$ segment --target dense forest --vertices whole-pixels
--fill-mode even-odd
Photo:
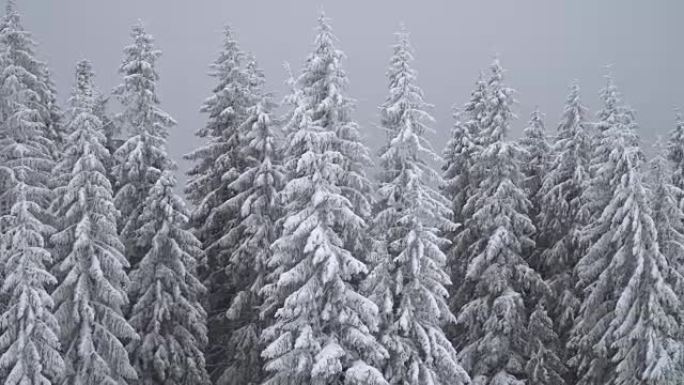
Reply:
[[[678,116],[669,136],[645,157],[635,113],[623,100],[612,76],[608,73],[596,114],[588,114],[576,82],[570,85],[564,110],[554,130],[546,130],[542,111],[533,112],[521,138],[509,137],[516,102],[498,57],[475,77],[465,104],[454,110],[451,138],[442,150],[429,143],[435,125],[417,77],[409,34],[403,27],[396,35],[387,70],[387,92],[378,123],[387,139],[377,155],[370,151],[353,116],[355,103],[348,93],[343,54],[328,19],[321,13],[311,50],[299,71],[290,71],[289,93],[282,99],[269,92],[256,58],[242,50],[231,28],[224,29],[223,48],[209,68],[215,84],[201,108],[207,122],[195,132],[204,144],[185,156],[193,167],[181,171],[167,151],[166,140],[176,121],[163,110],[157,92],[159,50],[141,22],[133,27],[119,68],[120,84],[110,92],[99,91],[90,61],[78,61],[67,103],[60,106],[47,64],[38,59],[37,47],[11,0],[0,23],[0,382],[7,385],[262,385],[674,385],[684,382],[684,119]],[[188,175],[186,186],[176,186],[178,172]]]

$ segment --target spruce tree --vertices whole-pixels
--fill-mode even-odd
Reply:
[[[124,342],[138,337],[121,312],[129,301],[125,291],[128,281],[125,270],[129,266],[117,233],[116,220],[118,212],[114,206],[111,187],[105,167],[111,157],[106,147],[102,121],[95,115],[96,101],[91,63],[83,60],[76,67],[76,82],[70,100],[65,130],[71,134],[66,138],[63,160],[54,168],[53,175],[58,179],[52,211],[58,220],[58,231],[51,237],[57,262],[55,270],[60,283],[52,296],[56,305],[55,313],[61,329],[60,338],[66,364],[64,384],[125,384],[136,378],[135,370],[130,365]]]
[[[599,92],[603,105],[597,114],[596,120],[593,124],[594,130],[592,137],[590,165],[591,178],[587,187],[583,193],[583,210],[588,222],[593,222],[597,220],[610,200],[613,188],[610,182],[613,176],[598,172],[609,159],[612,148],[606,145],[605,132],[617,124],[629,128],[633,123],[633,111],[622,103],[620,94],[610,71],[606,76],[606,86]],[[583,241],[585,249],[592,240],[587,239]]]
[[[457,348],[461,348],[460,359],[476,384],[522,384],[526,376],[525,369],[528,336],[527,327],[529,312],[534,306],[534,299],[546,291],[540,276],[529,265],[526,259],[534,244],[531,237],[535,229],[528,215],[530,204],[522,187],[522,175],[516,160],[521,151],[515,144],[505,141],[512,116],[513,91],[503,83],[503,70],[497,59],[491,66],[491,74],[488,84],[487,101],[478,141],[482,146],[472,170],[483,178],[463,209],[474,212],[464,225],[469,229],[469,234],[462,232],[459,237],[476,235],[468,247],[466,276],[458,295],[463,297],[463,304],[457,314],[461,330],[454,340]]]
[[[296,90],[290,99],[294,106],[286,126],[285,159],[286,183],[281,193],[285,211],[281,234],[272,246],[273,254],[268,264],[274,281],[263,289],[269,301],[279,303],[273,325],[264,330],[263,337],[268,343],[262,354],[266,361],[267,380],[263,383],[271,385],[311,383],[320,384],[386,384],[379,366],[388,354],[372,334],[377,331],[378,309],[372,301],[360,294],[354,284],[367,273],[368,267],[361,261],[365,256],[355,254],[345,234],[361,233],[368,227],[363,218],[355,212],[354,202],[345,196],[344,190],[350,185],[349,172],[353,158],[346,158],[346,144],[349,140],[341,128],[348,127],[348,121],[338,114],[337,106],[328,96],[341,97],[338,80],[345,76],[338,64],[342,53],[332,46],[333,34],[323,14],[319,19],[319,26],[314,48],[294,86]]]
[[[466,203],[479,184],[481,177],[473,167],[479,152],[483,148],[479,145],[481,126],[486,109],[487,97],[486,82],[481,72],[469,100],[460,111],[455,112],[455,122],[443,156],[445,164],[442,166],[444,183],[442,187],[442,192],[450,203],[452,224],[442,229],[445,236],[450,243],[447,247],[447,269],[453,284],[448,288],[450,296],[450,308],[455,314],[466,299],[458,293],[461,289],[466,290],[463,285],[467,263],[467,250],[470,244],[475,239],[474,229],[463,225],[473,214],[472,207],[466,207]],[[450,331],[450,338],[455,333]]]
[[[119,223],[120,234],[125,247],[125,255],[134,268],[145,252],[146,244],[138,242],[136,232],[141,226],[140,219],[149,190],[155,183],[162,171],[173,167],[173,163],[164,149],[168,129],[176,123],[167,113],[160,109],[156,86],[159,76],[156,71],[156,62],[161,53],[153,47],[153,37],[146,32],[141,21],[132,28],[132,44],[124,48],[124,58],[118,72],[123,76],[123,82],[113,90],[123,109],[117,116],[118,123],[129,136],[114,153],[113,175],[116,182],[115,204],[121,215]]]
[[[280,208],[277,197],[284,178],[280,164],[280,145],[274,131],[274,123],[271,116],[274,105],[269,94],[260,91],[261,99],[247,110],[248,117],[239,128],[241,135],[240,157],[246,166],[245,170],[230,186],[235,192],[235,196],[228,201],[230,205],[239,208],[239,218],[227,237],[236,243],[235,251],[230,258],[230,272],[237,291],[227,312],[227,318],[230,322],[229,341],[224,359],[228,365],[216,384],[258,384],[264,379],[263,362],[260,355],[263,348],[260,337],[267,322],[260,313],[264,310],[262,291],[267,279],[267,263],[271,256],[270,246],[275,241],[277,233],[276,223],[280,216]],[[263,86],[263,77],[258,70],[254,61],[250,61],[247,65],[251,80],[259,88]]]
[[[24,28],[14,0],[8,0],[6,7],[6,12],[0,23],[0,65],[3,80],[9,77],[17,77],[31,94],[26,96],[26,102],[35,112],[36,118],[43,126],[42,130],[45,136],[51,143],[50,154],[53,158],[58,155],[60,145],[63,140],[60,123],[61,112],[56,101],[56,92],[47,65],[36,58],[36,43],[32,38],[30,33]],[[0,119],[4,120],[9,118],[13,109],[9,98],[6,102],[0,103]]]
[[[679,111],[676,115],[675,128],[671,131],[667,148],[667,159],[672,163],[673,178],[672,183],[681,190],[684,190],[684,119]],[[678,197],[680,201],[683,197],[681,195]]]
[[[544,176],[549,166],[550,148],[543,120],[543,115],[537,107],[532,113],[528,124],[523,131],[524,135],[520,140],[520,146],[523,151],[521,159],[521,169],[524,179],[523,186],[532,204],[532,208],[529,215],[536,224],[536,218],[540,210],[540,203],[537,196],[541,188]]]
[[[557,352],[561,350],[561,342],[556,333],[552,319],[548,316],[547,312],[541,302],[531,314],[527,331],[529,338],[528,342],[529,350],[529,358],[526,365],[527,379],[527,384],[532,385],[561,385],[566,384],[564,377],[567,371],[567,368],[563,360],[558,356]]]
[[[375,268],[371,277],[374,295],[382,311],[381,340],[389,352],[389,360],[384,374],[390,384],[468,384],[470,379],[458,362],[456,351],[444,334],[443,327],[455,319],[448,306],[446,285],[451,283],[445,270],[446,256],[440,249],[448,242],[440,235],[439,227],[449,227],[447,201],[432,187],[432,183],[441,183],[441,178],[427,162],[438,158],[425,136],[431,131],[427,123],[433,120],[427,111],[429,105],[423,101],[423,93],[416,83],[416,73],[411,67],[413,56],[408,34],[403,30],[397,34],[398,41],[394,48],[388,73],[389,83],[389,95],[381,108],[382,126],[389,138],[380,155],[382,167],[375,223],[377,233],[384,235],[384,259]]]
[[[568,359],[568,354],[565,350],[568,334],[579,306],[578,294],[575,290],[574,268],[581,255],[580,233],[587,219],[583,210],[583,196],[591,177],[589,167],[592,146],[589,125],[586,119],[586,109],[581,102],[579,85],[572,84],[570,90],[551,150],[552,158],[537,198],[540,203],[540,212],[538,219],[537,247],[540,251],[533,264],[550,286],[554,294],[555,300],[549,303],[549,310],[562,343],[559,347],[562,359]]]
[[[46,241],[54,231],[48,209],[52,194],[48,186],[56,144],[49,132],[49,109],[46,103],[45,66],[34,58],[35,43],[21,25],[19,16],[10,0],[0,28],[0,128],[0,173],[3,183],[0,198],[9,209],[1,214],[3,278],[2,293],[6,300],[0,316],[0,373],[4,384],[56,384],[61,381],[64,365],[58,340],[59,326],[53,314],[53,302],[49,294],[57,279],[47,271],[53,260]]]
[[[610,197],[606,206],[594,222],[588,225],[584,231],[591,242],[589,249],[579,262],[576,269],[580,287],[584,288],[584,298],[574,327],[571,343],[578,351],[573,361],[581,385],[601,383],[625,385],[648,384],[677,384],[682,380],[678,359],[681,349],[682,304],[674,289],[675,285],[671,280],[672,264],[662,252],[658,240],[658,232],[648,198],[649,193],[642,180],[644,157],[639,148],[630,111],[618,104],[618,112],[610,126],[605,125],[599,146],[607,152],[604,163],[596,164],[596,174],[606,176],[595,181],[597,189],[599,181]]]
[[[128,343],[129,356],[138,374],[138,384],[145,385],[170,384],[179,385],[210,385],[209,377],[206,371],[203,348],[207,341],[206,314],[200,303],[200,298],[206,291],[196,274],[197,262],[202,252],[200,243],[192,233],[186,229],[188,218],[184,203],[175,193],[176,181],[171,171],[164,170],[149,192],[140,219],[141,227],[135,231],[140,244],[147,245],[147,250],[137,266],[130,274],[131,283],[130,294],[134,302],[129,319],[131,324],[141,337]]]
[[[241,146],[239,128],[247,117],[247,109],[256,103],[246,70],[246,56],[239,47],[231,29],[225,27],[223,49],[211,67],[210,76],[218,82],[200,109],[208,116],[206,124],[194,133],[205,142],[201,147],[186,155],[186,159],[194,163],[189,172],[185,192],[188,199],[193,205],[191,216],[192,231],[202,243],[205,259],[200,265],[200,276],[208,290],[206,304],[208,315],[209,345],[207,349],[207,363],[212,379],[216,380],[226,370],[228,362],[226,358],[234,353],[227,350],[230,345],[228,332],[232,327],[226,315],[237,289],[231,280],[234,276],[229,265],[232,254],[242,239],[229,240],[224,237],[233,230],[240,215],[240,207],[229,203],[236,193],[231,186],[244,170],[245,166],[240,156]]]

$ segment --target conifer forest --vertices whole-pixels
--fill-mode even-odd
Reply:
[[[606,70],[603,88],[586,90],[570,79],[561,116],[551,116],[536,108],[530,116],[517,116],[517,100],[526,97],[510,86],[505,56],[491,55],[472,77],[470,89],[454,90],[453,119],[436,122],[428,95],[424,95],[408,28],[399,25],[387,53],[384,96],[371,129],[354,120],[357,102],[350,93],[342,41],[336,37],[331,19],[322,10],[313,21],[308,55],[287,68],[285,95],[271,91],[259,62],[239,41],[240,33],[228,26],[215,36],[218,49],[207,73],[213,84],[200,108],[204,125],[181,128],[160,97],[162,51],[144,22],[133,24],[120,51],[117,87],[101,90],[91,60],[74,60],[71,89],[58,89],[22,14],[23,2],[8,0],[0,24],[0,385],[684,385],[684,116],[673,110],[668,134],[654,144],[643,139],[636,111],[628,105],[611,70]],[[179,160],[170,155],[167,141],[174,131],[191,129],[200,144]],[[383,144],[372,150],[366,138],[376,128]],[[437,130],[450,133],[448,143],[433,140]],[[588,93],[601,102],[590,109],[583,100]]]

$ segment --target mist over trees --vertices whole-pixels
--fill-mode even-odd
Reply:
[[[142,21],[133,26],[119,66],[120,84],[108,93],[99,89],[91,62],[77,61],[67,103],[60,107],[47,64],[38,59],[37,44],[23,26],[16,4],[9,0],[0,27],[0,383],[8,385],[210,385],[672,385],[684,383],[684,118],[673,113],[672,133],[646,152],[635,111],[627,104],[609,70],[595,115],[582,101],[587,91],[571,80],[561,117],[548,116],[538,109],[521,122],[516,116],[517,92],[510,87],[502,58],[496,57],[474,77],[472,89],[455,92],[453,122],[435,122],[428,96],[422,92],[409,32],[401,25],[388,56],[386,95],[380,106],[376,131],[386,139],[376,153],[364,142],[371,129],[356,122],[344,55],[327,15],[320,14],[310,48],[299,69],[289,70],[288,93],[281,98],[269,91],[257,58],[243,49],[229,26],[218,39],[223,45],[208,73],[214,83],[200,107],[206,122],[193,131],[202,144],[185,156],[191,169],[180,171],[167,149],[167,138],[180,128],[159,97],[161,51]],[[430,140],[435,130],[451,133],[442,149]],[[509,136],[515,124],[525,129],[520,139]],[[183,187],[175,179],[180,172],[189,176]]]

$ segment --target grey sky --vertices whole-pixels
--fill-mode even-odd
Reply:
[[[451,106],[465,103],[479,71],[490,63],[494,53],[498,53],[507,72],[509,84],[518,90],[518,118],[514,125],[515,134],[523,127],[533,107],[538,104],[545,114],[547,129],[555,130],[570,80],[579,79],[585,103],[593,115],[599,105],[597,92],[603,86],[604,64],[612,63],[618,84],[627,102],[637,110],[642,136],[649,141],[656,134],[665,134],[673,127],[674,107],[684,105],[684,22],[684,0],[482,0],[422,0],[418,1],[376,0],[319,1],[305,0],[19,0],[17,5],[24,16],[24,23],[39,43],[39,55],[49,63],[63,101],[68,94],[72,83],[74,63],[81,58],[92,59],[100,88],[107,91],[118,83],[117,69],[121,59],[123,46],[130,43],[129,29],[138,19],[142,19],[164,53],[159,63],[160,90],[163,106],[180,123],[171,135],[169,147],[175,160],[198,144],[192,133],[205,119],[197,110],[214,84],[206,74],[208,66],[216,57],[221,43],[221,27],[229,22],[237,33],[242,48],[255,54],[266,74],[270,88],[282,96],[285,76],[281,63],[288,60],[297,71],[311,47],[317,13],[323,8],[332,21],[333,28],[348,58],[345,64],[351,83],[348,93],[358,101],[356,116],[374,152],[382,135],[376,127],[378,106],[387,94],[385,74],[394,32],[402,20],[411,32],[420,84],[425,92],[426,100],[435,105],[436,149],[440,151],[451,126]]]

